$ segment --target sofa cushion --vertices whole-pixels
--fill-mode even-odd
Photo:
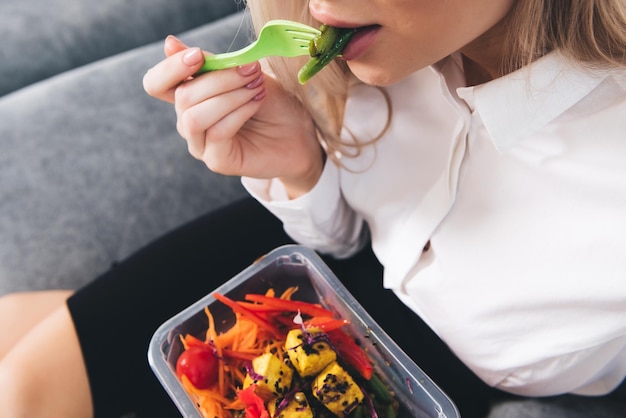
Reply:
[[[169,230],[204,213],[245,195],[238,178],[216,175],[188,154],[186,144],[175,131],[175,116],[172,106],[150,97],[142,90],[142,78],[146,70],[163,58],[163,42],[155,43],[67,72],[0,98],[0,245],[0,295],[13,291],[56,288],[77,288],[108,268],[113,263]],[[240,31],[243,15],[239,13],[179,36],[186,42],[218,52],[240,47],[248,41],[249,31]]]
[[[79,0],[49,0],[43,1],[3,0],[0,4],[0,46],[0,96],[36,81],[108,56],[162,39],[169,34],[179,33],[228,15],[243,7],[240,0]]]

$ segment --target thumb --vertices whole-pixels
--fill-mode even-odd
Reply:
[[[168,57],[176,53],[189,48],[189,47],[176,37],[170,34],[165,40],[164,46],[164,50],[166,57]]]

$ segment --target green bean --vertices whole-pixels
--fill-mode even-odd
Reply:
[[[323,25],[319,29],[323,32],[309,43],[309,51],[312,58],[301,68],[298,74],[298,79],[301,84],[304,84],[341,53],[344,48],[355,32],[355,29],[346,28],[339,28]]]
[[[361,404],[354,410],[351,416],[351,418],[366,418],[366,407],[362,404]]]
[[[396,412],[393,404],[388,404],[385,409],[385,418],[396,418]]]
[[[371,378],[368,382],[368,385],[372,391],[375,396],[375,398],[381,402],[386,403],[390,403],[393,401],[393,397],[384,383],[376,373],[374,373]]]
[[[319,29],[321,32],[321,34],[312,39],[309,43],[309,52],[311,57],[317,57],[329,51],[340,34],[340,29],[331,26],[325,25],[321,25]]]

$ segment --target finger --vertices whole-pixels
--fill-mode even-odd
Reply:
[[[204,148],[201,159],[211,171],[225,175],[246,175],[255,173],[256,168],[247,168],[249,161],[246,162],[246,167],[243,166],[244,162],[244,156],[246,145],[239,140],[235,142],[232,140],[240,131],[246,122],[256,114],[262,104],[263,100],[263,96],[255,96],[255,98],[224,117],[207,132]]]
[[[178,38],[172,35],[166,37],[164,44],[164,52],[167,58],[174,54],[181,51],[190,48],[185,44]]]
[[[200,68],[204,61],[204,55],[201,49],[197,47],[185,49],[178,52],[162,61],[152,68],[144,75],[143,84],[145,91],[151,96],[169,102],[174,102],[174,90],[179,84],[193,76]]]
[[[201,159],[205,150],[207,137],[216,142],[219,139],[228,139],[234,136],[242,125],[252,116],[242,117],[238,112],[240,108],[251,102],[258,102],[262,99],[265,89],[263,84],[254,88],[243,88],[214,97],[186,110],[179,115],[177,127],[180,134],[187,140],[189,151],[194,158]],[[217,126],[220,121],[232,113],[240,117],[233,116],[238,121],[233,128],[227,130]]]
[[[244,66],[214,72],[183,83],[176,87],[174,97],[177,114],[181,111],[193,106],[210,98],[227,92],[246,87],[253,88],[263,83],[263,74],[259,63],[255,62]]]
[[[227,116],[233,113],[239,115],[238,110],[249,103],[255,101],[255,97],[259,95],[261,90],[247,91],[243,89],[220,96],[189,109],[180,117],[178,126],[179,132],[188,142],[188,148],[191,155],[198,159],[202,159],[206,146],[207,138],[211,138],[212,141],[225,140],[235,136],[239,128],[248,121],[249,117],[237,120],[239,121],[236,128],[230,130],[220,129],[219,122]]]

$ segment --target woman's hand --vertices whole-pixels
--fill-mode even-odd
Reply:
[[[321,173],[323,164],[323,152],[316,138],[312,120],[299,103],[285,93],[272,78],[264,75],[258,62],[239,67],[193,76],[203,64],[203,52],[197,48],[189,48],[174,37],[167,37],[165,45],[166,58],[147,72],[144,78],[144,87],[147,93],[154,97],[174,104],[177,117],[177,130],[187,142],[190,155],[203,161],[213,171],[227,175],[237,175],[258,178],[278,178],[286,185],[290,197],[296,197],[310,190],[317,181]]]

